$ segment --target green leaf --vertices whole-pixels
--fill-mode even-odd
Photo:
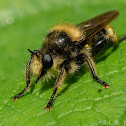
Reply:
[[[49,81],[48,83],[44,83],[40,81],[35,87],[31,94],[29,89],[17,102],[13,102],[12,97],[16,94],[20,92],[25,86],[24,72],[26,63],[30,57],[30,55],[27,50],[28,48],[32,50],[41,48],[44,37],[50,28],[54,26],[55,24],[63,22],[70,22],[76,24],[102,13],[111,10],[117,10],[120,12],[120,16],[111,24],[113,28],[117,30],[118,35],[121,36],[126,33],[125,27],[126,23],[125,18],[125,9],[126,1],[124,0],[114,1],[116,0],[108,0],[104,1],[98,0],[79,0],[75,1],[71,0],[68,1],[50,0],[43,1],[37,0],[17,1],[15,0],[12,1],[8,0],[1,0],[0,9],[0,60],[0,95],[0,125],[3,126],[14,125],[18,126],[27,125],[31,125],[54,126],[58,125],[71,126],[69,125],[76,126],[81,125],[85,126],[102,125],[126,125],[126,59],[126,41],[121,42],[117,49],[113,52],[105,59],[97,63],[96,67],[99,77],[110,84],[111,88],[105,90],[103,87],[93,80],[89,72],[83,72],[83,69],[68,79],[62,87],[59,92],[59,96],[55,100],[52,107],[52,112],[44,111],[44,108],[48,102],[53,90],[54,79]],[[102,92],[98,92],[99,89],[102,89]],[[110,48],[107,52],[111,52]]]

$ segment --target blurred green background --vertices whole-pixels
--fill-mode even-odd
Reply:
[[[126,59],[126,41],[122,42],[116,50],[104,60],[96,64],[97,71],[100,78],[110,84],[112,88],[105,90],[104,89],[99,94],[98,89],[104,88],[93,80],[89,72],[87,72],[84,74],[81,72],[73,76],[71,81],[67,81],[61,89],[60,95],[56,99],[52,107],[52,112],[44,111],[44,107],[48,102],[52,92],[54,80],[51,80],[47,83],[41,84],[41,80],[36,86],[32,94],[31,94],[29,89],[25,96],[21,97],[17,102],[13,102],[12,97],[16,94],[20,92],[25,86],[24,73],[25,65],[28,60],[31,56],[27,50],[28,48],[32,50],[39,49],[42,45],[43,40],[45,36],[49,29],[58,23],[65,22],[70,22],[73,24],[77,24],[81,22],[104,12],[112,10],[117,10],[120,12],[120,16],[111,24],[112,26],[117,32],[119,36],[126,34],[126,0],[80,0],[75,1],[71,0],[48,0],[44,1],[40,0],[26,0],[28,1],[20,0],[1,0],[0,5],[0,126],[23,126],[27,125],[44,126],[61,126],[59,125],[68,126],[73,126],[116,125],[125,125],[126,121]]]

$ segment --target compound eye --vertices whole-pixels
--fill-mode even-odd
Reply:
[[[47,69],[51,68],[51,67],[53,64],[53,60],[51,55],[49,54],[45,54],[43,57],[42,63],[43,61],[43,67]]]

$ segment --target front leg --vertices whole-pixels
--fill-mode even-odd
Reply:
[[[66,75],[66,71],[64,67],[62,67],[59,74],[58,78],[56,80],[53,90],[53,92],[49,101],[47,105],[44,109],[45,110],[49,109],[50,112],[51,110],[51,106],[54,100],[54,98],[56,94],[57,90],[60,86],[61,85],[62,85],[65,79]]]
[[[31,58],[30,59],[27,64],[26,73],[26,82],[27,86],[18,94],[14,96],[13,100],[16,101],[17,101],[20,96],[26,91],[27,91],[27,89],[31,86],[30,79],[30,70]]]
[[[38,84],[37,83],[41,78],[42,76],[46,74],[46,69],[44,67],[42,71],[41,72],[41,73],[34,82],[34,84]]]
[[[26,82],[27,86],[18,94],[14,96],[13,100],[16,101],[17,101],[19,97],[27,91],[31,85],[30,80],[30,69],[31,59],[30,59],[27,64],[26,75]],[[42,70],[40,75],[38,77],[34,82],[35,85],[40,79],[44,74],[45,76],[46,70],[44,67],[43,70]]]

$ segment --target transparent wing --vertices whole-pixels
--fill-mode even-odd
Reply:
[[[116,10],[114,10],[112,11],[107,12],[95,17],[88,20],[77,25],[79,27],[83,29],[84,29],[84,30],[86,34],[86,38],[84,40],[80,40],[83,41],[88,38],[92,36],[101,30],[112,21],[119,15],[119,12]]]

